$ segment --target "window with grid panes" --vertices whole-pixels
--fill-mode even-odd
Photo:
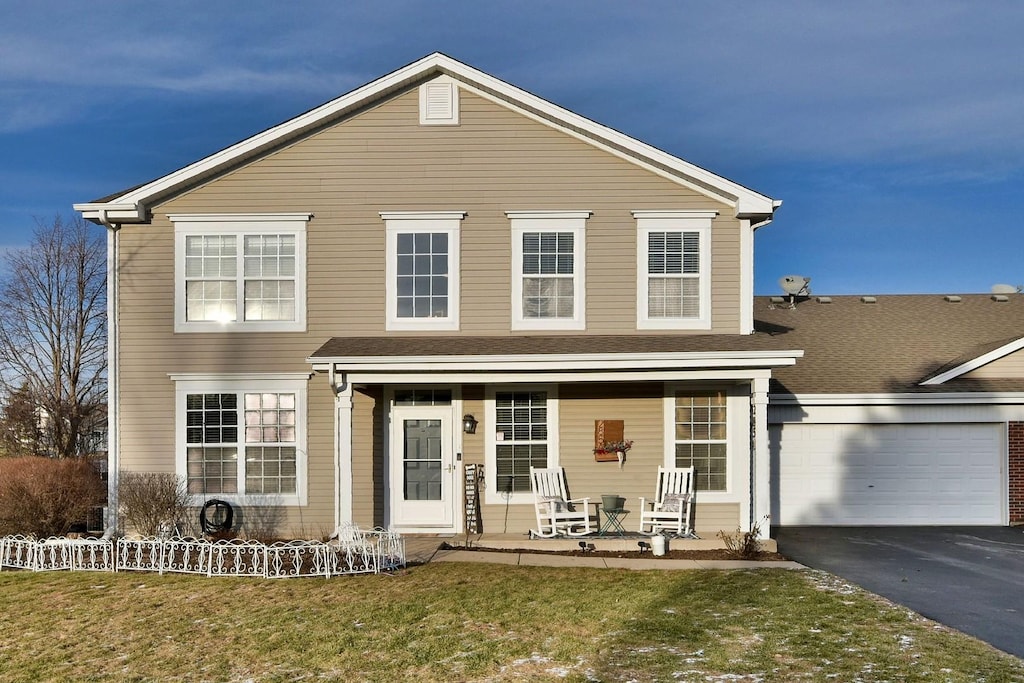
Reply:
[[[459,284],[460,224],[466,214],[462,211],[412,212],[380,212],[385,222],[386,236],[385,284],[386,296],[386,330],[459,330]]]
[[[402,232],[397,235],[396,272],[397,305],[396,310],[398,318],[447,318],[449,314],[449,236],[447,232],[424,232],[410,233]]]
[[[261,215],[173,215],[176,237],[176,263],[175,330],[183,332],[229,330],[233,328],[252,330],[303,330],[305,325],[305,227],[309,216],[301,214],[269,214]]]
[[[495,397],[496,432],[502,436],[495,442],[495,461],[497,493],[529,492],[531,488],[530,477],[530,467],[547,468],[548,458],[548,427],[547,392],[524,391],[520,392],[496,392]]]
[[[694,392],[676,391],[675,396],[675,467],[694,467],[696,491],[725,491],[727,487],[727,397],[724,391],[698,391]]]
[[[295,495],[297,491],[297,441],[296,426],[297,410],[295,394],[271,392],[240,392],[228,393],[188,394],[186,398],[186,472],[188,491],[193,494],[239,494],[256,495],[279,494]]]
[[[573,318],[575,314],[574,243],[574,232],[523,232],[522,240],[522,317],[526,319],[549,318]]]

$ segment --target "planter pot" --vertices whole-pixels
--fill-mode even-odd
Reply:
[[[617,495],[602,495],[602,508],[605,510],[620,510],[624,508],[625,502],[625,498]]]

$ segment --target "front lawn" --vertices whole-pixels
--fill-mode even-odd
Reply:
[[[101,680],[116,681],[349,681],[540,680],[597,681],[1024,681],[1024,662],[851,587],[824,573],[780,570],[728,571],[635,571],[437,563],[389,575],[277,581],[140,574],[0,572],[0,679],[7,681]]]

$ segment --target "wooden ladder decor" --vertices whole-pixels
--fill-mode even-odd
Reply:
[[[467,464],[464,472],[465,480],[465,525],[466,533],[481,533],[480,524],[479,484],[483,477],[483,466],[476,464]]]

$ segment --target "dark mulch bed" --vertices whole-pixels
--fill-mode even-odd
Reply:
[[[751,556],[743,557],[726,549],[707,549],[675,550],[669,549],[664,556],[656,557],[649,551],[642,552],[634,551],[568,550],[502,549],[473,546],[466,546],[443,543],[440,549],[451,550],[514,553],[547,554],[580,557],[639,558],[650,559],[729,560],[784,561],[790,559],[776,552],[759,552]]]

